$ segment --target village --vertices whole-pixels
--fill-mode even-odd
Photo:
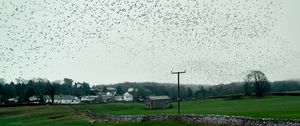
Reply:
[[[71,95],[64,95],[62,94],[58,95],[54,95],[54,99],[53,103],[56,104],[65,104],[63,105],[70,104],[94,104],[122,102],[143,102],[144,104],[144,108],[147,109],[165,109],[171,107],[171,99],[170,97],[165,95],[157,96],[148,96],[147,99],[139,99],[135,100],[134,98],[135,92],[138,90],[133,88],[128,88],[127,93],[126,91],[123,95],[119,95],[116,93],[116,89],[112,87],[108,87],[106,92],[103,92],[98,90],[98,95],[93,95],[83,96],[79,97]],[[43,99],[40,98],[40,96],[31,96],[29,99],[30,104],[39,104],[43,103],[47,104],[51,104],[52,102],[51,96],[47,95],[43,95]],[[7,100],[11,103],[17,103],[19,102],[17,96],[16,98],[11,98]],[[95,89],[90,89],[93,90]]]

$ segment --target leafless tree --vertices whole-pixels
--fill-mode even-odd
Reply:
[[[248,89],[247,90],[247,91],[251,90],[249,88],[249,86],[253,86],[254,87],[256,96],[261,97],[263,97],[265,94],[266,93],[270,90],[270,84],[267,78],[263,72],[259,71],[251,71],[245,78],[245,91],[246,91],[246,85]],[[247,93],[249,93],[249,92],[245,92]]]
[[[54,104],[54,97],[56,93],[56,90],[55,85],[57,84],[48,82],[46,84],[46,91],[48,95],[50,95],[51,100],[51,104]]]

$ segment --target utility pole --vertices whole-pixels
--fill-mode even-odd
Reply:
[[[177,74],[178,75],[178,79],[177,92],[177,113],[179,116],[180,112],[180,74],[187,72],[186,71],[186,70],[182,72],[175,72],[171,71],[171,74]]]

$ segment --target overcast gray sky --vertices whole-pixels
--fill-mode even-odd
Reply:
[[[149,81],[175,83],[177,76],[171,75],[171,71],[186,70],[186,74],[182,75],[181,83],[200,84],[215,84],[242,81],[244,76],[251,70],[262,70],[271,81],[290,79],[299,79],[300,71],[300,13],[300,0],[209,0],[173,0],[169,1],[155,0],[103,0],[99,1],[79,0],[9,0],[0,0],[0,78],[5,78],[8,82],[19,77],[30,79],[36,77],[48,78],[50,80],[59,80],[67,77],[79,81],[84,81],[94,84],[105,84],[132,81],[140,82]]]

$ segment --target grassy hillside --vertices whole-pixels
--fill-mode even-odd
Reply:
[[[89,119],[86,117],[82,115],[78,115],[74,114],[73,109],[69,106],[64,106],[58,105],[60,106],[40,106],[10,107],[0,108],[0,125],[3,126],[89,126],[93,125],[89,123]],[[152,122],[130,123],[119,123],[107,122],[109,123],[102,122],[98,122],[97,121],[95,125],[92,126],[138,126],[142,125],[153,126],[193,126],[193,124],[189,124],[171,121],[166,121],[160,122],[156,121],[158,122]]]
[[[181,113],[186,114],[211,114],[228,115],[243,116],[259,118],[268,118],[291,119],[300,119],[300,97],[294,96],[271,96],[273,97],[257,98],[245,98],[237,100],[217,99],[211,99],[194,101],[190,101],[182,102],[181,107]],[[85,105],[76,105],[72,107],[79,109],[87,109],[93,111],[93,112],[110,114],[125,115],[130,114],[134,115],[143,114],[176,114],[176,103],[171,103],[174,107],[169,109],[159,110],[147,110],[143,109],[143,104],[137,103],[126,103],[128,104],[120,103],[113,103],[109,104],[105,104]]]

